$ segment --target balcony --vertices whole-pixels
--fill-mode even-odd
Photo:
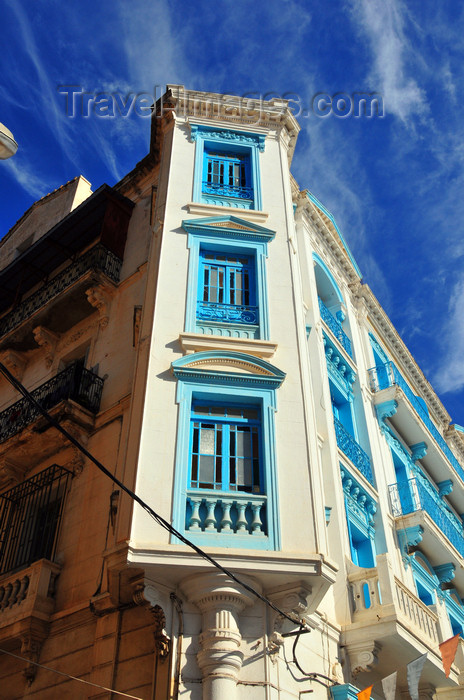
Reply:
[[[329,310],[319,296],[318,299],[321,318],[334,336],[342,346],[351,359],[353,357],[352,347],[350,340],[344,331],[341,324]]]
[[[458,684],[459,676],[454,666],[448,679],[444,675],[438,645],[442,640],[438,617],[434,610],[427,606],[393,574],[388,554],[377,555],[376,567],[366,569],[350,564],[348,579],[353,606],[352,621],[345,626],[343,635],[352,667],[356,674],[361,674],[357,680],[359,687],[373,683],[398,669],[402,669],[422,653],[427,653],[427,659],[420,681],[438,687],[452,687]]]
[[[92,285],[109,281],[116,284],[119,280],[122,261],[102,244],[97,244],[45,283],[36,291],[18,304],[0,319],[0,339],[8,335],[7,345],[16,349],[25,350],[35,347],[31,329],[38,325],[43,325],[55,332],[64,332],[84,318],[94,312],[84,292]]]
[[[389,419],[409,446],[425,441],[428,449],[426,455],[423,460],[435,481],[439,482],[450,477],[449,468],[464,482],[464,469],[438,429],[430,418],[424,401],[413,392],[392,361],[368,370],[371,390],[375,395],[375,405],[394,400],[397,405],[389,415]]]
[[[257,325],[259,324],[258,306],[247,306],[219,303],[197,301],[197,319],[200,321],[211,321],[223,323]]]
[[[87,432],[93,428],[95,415],[99,410],[104,380],[77,362],[71,365],[31,392],[35,400],[66,427],[72,424],[71,430],[78,430],[78,434]],[[50,425],[37,409],[25,397],[0,412],[0,457],[4,460],[0,467],[0,485],[8,469],[6,463],[13,464],[15,468],[28,470],[47,456],[53,454],[62,445],[64,438],[54,430],[52,435],[47,432]]]
[[[374,479],[371,467],[370,458],[346,429],[340,421],[334,416],[334,422],[337,445],[345,455],[353,464],[364,477],[368,480],[371,485],[374,485]]]
[[[202,181],[202,193],[205,194],[214,195],[220,197],[229,197],[241,200],[248,200],[248,202],[253,202],[253,188],[249,186],[244,186],[220,183],[215,183],[206,181]]]
[[[45,559],[41,559],[22,571],[5,576],[0,578],[0,646],[14,641],[22,643],[21,654],[34,660],[38,660],[41,645],[49,633],[50,620],[55,608],[55,594],[56,582],[61,569],[59,565]],[[36,666],[29,664],[25,670],[26,679],[32,681],[37,670]]]
[[[189,536],[196,534],[195,543],[201,535],[201,543],[215,544],[222,546],[237,547],[266,548],[268,540],[267,533],[266,507],[267,501],[266,495],[237,492],[230,492],[190,489],[187,493],[186,529]]]
[[[396,523],[397,530],[402,531],[406,528],[420,525],[423,531],[422,536],[421,547],[426,555],[431,556],[438,563],[445,563],[453,559],[457,568],[457,579],[461,579],[461,559],[464,555],[464,535],[462,521],[452,510],[428,481],[424,478],[415,477],[406,481],[394,484],[388,487],[390,499],[390,504],[393,517],[399,519]],[[449,548],[450,543],[458,553],[453,555]]]

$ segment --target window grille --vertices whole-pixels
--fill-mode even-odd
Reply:
[[[66,469],[55,464],[0,495],[0,575],[24,568],[42,558],[53,560],[55,551],[68,483],[73,474]]]

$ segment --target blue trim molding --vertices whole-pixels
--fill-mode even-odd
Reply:
[[[244,208],[262,210],[262,200],[260,176],[259,153],[264,151],[265,143],[265,135],[251,132],[245,132],[191,124],[191,139],[196,145],[193,194],[193,201],[235,208]],[[251,185],[253,192],[253,198],[246,201],[226,195],[206,193],[202,191],[202,182],[205,153],[210,149],[219,149],[225,153],[236,154],[241,154],[248,157],[251,177]]]
[[[276,409],[276,389],[283,381],[285,374],[265,361],[242,353],[213,351],[184,356],[171,364],[178,382],[176,399],[179,407],[173,510],[173,522],[176,529],[190,537],[197,545],[268,550],[280,550],[280,535],[274,416]],[[259,528],[232,532],[221,525],[227,520],[223,515],[220,527],[214,527],[212,518],[210,527],[187,529],[192,521],[187,522],[187,509],[195,508],[195,495],[188,489],[191,446],[191,410],[193,401],[209,402],[213,405],[222,404],[259,407],[261,416],[262,445],[261,452],[263,483],[262,494],[245,494],[238,491],[235,495],[212,490],[199,493],[200,507],[211,507],[212,513],[229,499],[232,506],[237,508],[246,501],[245,507],[249,509],[261,509],[265,502],[266,522],[264,530]],[[216,364],[221,364],[221,370],[210,369]],[[172,543],[180,543],[174,537]],[[238,366],[241,372],[234,371]],[[242,373],[248,370],[249,374]]]
[[[188,236],[187,244],[190,251],[189,261],[187,295],[185,327],[185,332],[200,332],[206,334],[269,340],[269,318],[266,269],[267,245],[275,236],[275,231],[266,228],[233,216],[210,217],[183,221],[182,225]],[[255,269],[255,296],[258,309],[258,326],[248,326],[241,323],[197,322],[197,303],[201,253],[204,250],[252,256]]]
[[[360,690],[348,682],[347,684],[332,686],[330,689],[332,700],[358,700],[358,694]]]

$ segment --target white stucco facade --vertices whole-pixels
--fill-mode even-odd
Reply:
[[[291,625],[229,581],[173,536],[157,527],[143,511],[135,507],[131,530],[129,563],[143,567],[148,581],[161,582],[184,600],[185,625],[182,640],[176,640],[175,614],[172,619],[172,641],[182,659],[179,686],[188,698],[292,698],[311,688],[314,698],[352,698],[356,688],[374,684],[373,697],[383,697],[379,681],[398,667],[398,692],[406,690],[405,665],[423,652],[428,654],[421,681],[428,698],[439,688],[440,697],[458,697],[460,666],[454,666],[448,679],[444,677],[438,645],[454,633],[447,613],[450,582],[439,568],[431,604],[422,602],[418,566],[454,564],[454,586],[462,592],[462,556],[437,527],[437,515],[418,502],[408,514],[392,509],[389,487],[399,480],[392,454],[401,451],[409,469],[416,463],[433,485],[451,478],[456,488],[446,507],[456,516],[461,506],[461,479],[438,444],[430,458],[417,463],[418,444],[434,442],[427,425],[396,379],[373,391],[379,358],[373,351],[373,343],[382,346],[384,363],[393,361],[414,395],[422,395],[438,432],[449,418],[367,285],[361,283],[359,272],[330,214],[306,191],[300,191],[288,170],[299,127],[284,104],[270,102],[260,115],[225,109],[220,97],[189,92],[172,85],[170,121],[165,134],[154,218],[154,236],[157,243],[155,305],[144,308],[143,325],[148,347],[137,471],[137,493],[186,536],[237,575],[242,576],[287,612],[294,611],[313,631],[298,640],[297,655],[307,673],[320,673],[319,682],[304,680],[292,660],[293,637],[280,637]],[[268,526],[277,533],[268,546],[257,546],[249,520],[245,547],[234,520],[223,530],[224,504],[229,496],[199,489],[197,519],[190,520],[195,500],[189,481],[192,442],[182,423],[198,397],[213,403],[261,402],[259,370],[247,364],[247,358],[261,358],[286,376],[272,388],[271,431],[265,431],[262,459],[268,462],[263,490],[267,500]],[[248,253],[255,244],[242,242],[260,228],[268,232],[259,313],[268,315],[267,329],[250,338],[238,324],[217,321],[196,331],[189,316],[189,298],[198,294],[200,271],[192,262],[193,239],[204,232],[200,249],[235,253],[240,243]],[[254,146],[260,165],[251,178],[255,201],[246,207],[219,186],[212,197],[196,181],[204,155],[245,157]],[[452,448],[462,462],[461,436],[455,432]],[[191,383],[194,389],[185,392],[178,386]],[[420,476],[408,470],[408,483]],[[442,537],[440,553],[432,542]],[[276,508],[270,521],[271,500]],[[210,100],[217,106],[208,114]]]

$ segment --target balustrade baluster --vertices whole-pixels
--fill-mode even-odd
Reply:
[[[8,607],[11,608],[17,601],[17,596],[20,589],[21,583],[19,579],[17,579],[13,582],[12,591],[10,597],[9,603]]]
[[[26,574],[21,580],[20,584],[21,583],[19,591],[17,595],[17,601],[19,605],[26,596],[29,585],[29,578]]]
[[[197,530],[201,530],[201,521],[199,513],[200,507],[203,500],[199,498],[195,499],[190,497],[190,501],[192,508],[192,512],[189,523],[188,528],[189,530],[193,531]]]
[[[228,533],[232,532],[232,520],[230,516],[230,511],[232,506],[232,502],[222,501],[223,515],[220,525],[222,533]]]
[[[7,607],[12,592],[13,586],[11,582],[10,582],[6,585],[5,590],[5,592],[3,597],[1,605],[1,609],[3,610]]]
[[[260,536],[264,534],[262,528],[262,523],[260,515],[262,506],[262,504],[257,504],[251,503],[251,507],[253,514],[253,519],[251,525],[252,535],[256,535]]]
[[[217,502],[216,498],[210,499],[206,499],[207,513],[205,520],[205,531],[211,531],[216,529],[216,521],[214,512]]]
[[[246,503],[237,503],[238,517],[236,525],[236,532],[243,532],[248,530],[248,524],[245,515],[246,508],[248,504]]]

